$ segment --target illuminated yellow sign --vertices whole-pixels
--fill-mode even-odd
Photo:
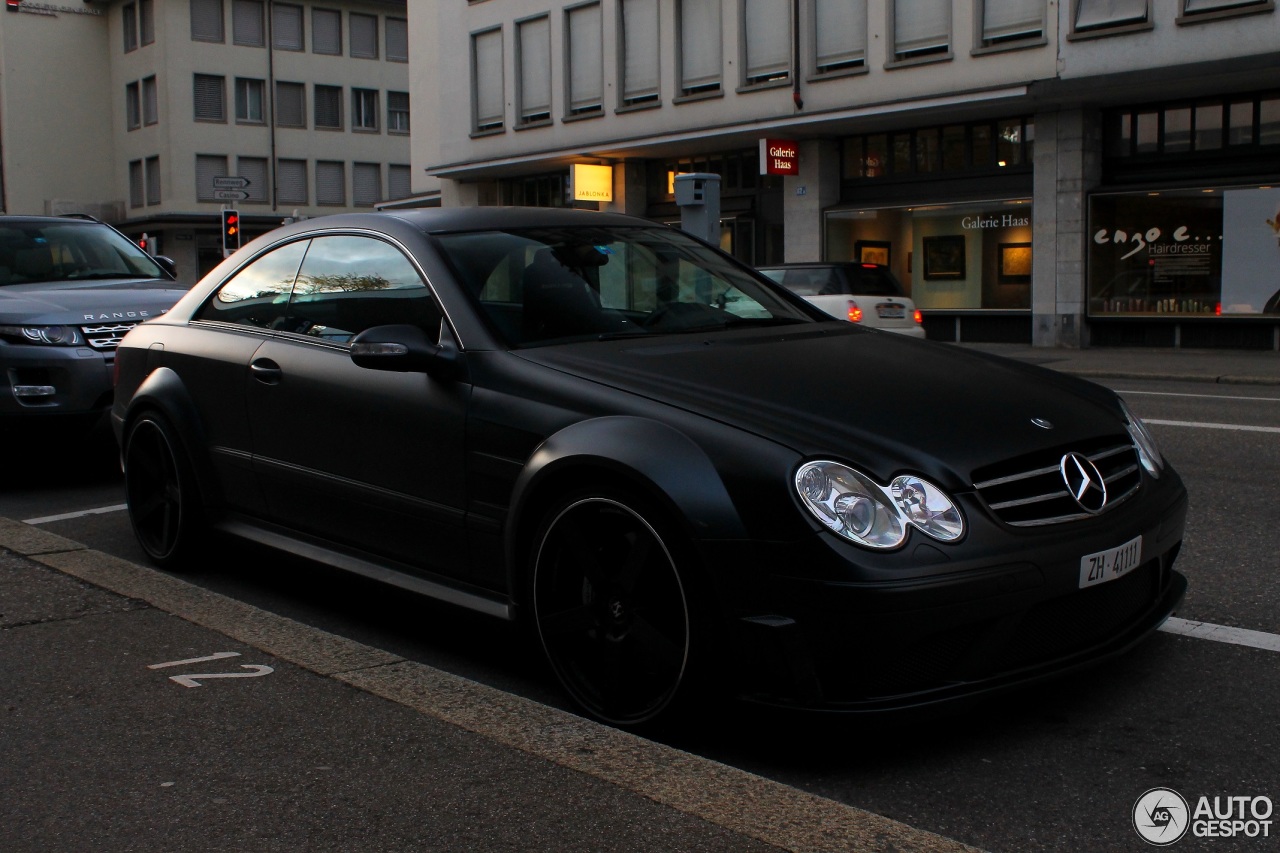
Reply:
[[[571,172],[571,184],[572,196],[575,201],[613,202],[613,175],[611,166],[573,164]]]

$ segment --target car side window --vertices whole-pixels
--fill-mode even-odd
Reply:
[[[285,315],[274,327],[281,331],[341,343],[374,326],[397,324],[417,325],[427,333],[432,341],[438,341],[442,314],[417,270],[399,249],[378,239],[355,235],[332,235],[313,239],[302,262]]]
[[[275,328],[284,316],[294,282],[310,241],[302,240],[276,249],[262,256],[243,268],[231,279],[224,283],[197,313],[194,319],[199,320],[226,322],[266,329]]]

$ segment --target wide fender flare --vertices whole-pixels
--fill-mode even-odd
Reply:
[[[149,373],[130,398],[125,414],[121,436],[123,453],[123,443],[134,420],[143,410],[158,410],[174,428],[187,458],[192,464],[200,493],[207,497],[210,493],[209,486],[214,482],[211,463],[202,449],[207,447],[206,434],[197,408],[184,382],[176,372],[166,367],[159,367]]]
[[[572,475],[573,470],[613,471],[616,475],[608,485],[628,485],[664,502],[679,516],[676,520],[696,539],[742,539],[746,537],[744,524],[713,462],[698,444],[682,432],[667,424],[635,416],[606,416],[577,422],[549,436],[531,455],[514,485],[505,542],[509,567],[518,573],[523,561],[521,531],[529,531],[547,507],[539,499],[544,484],[562,474]]]

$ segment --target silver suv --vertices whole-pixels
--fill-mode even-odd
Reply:
[[[142,321],[166,312],[187,289],[176,283],[174,263],[167,258],[153,258],[110,225],[84,217],[0,216],[0,421],[33,423],[42,418],[75,419],[95,422],[111,405],[115,349],[124,334]]]

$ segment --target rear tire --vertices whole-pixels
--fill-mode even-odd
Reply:
[[[690,592],[673,556],[671,536],[664,536],[659,518],[632,497],[590,491],[562,500],[546,515],[534,539],[530,596],[534,627],[552,669],[573,700],[593,718],[621,727],[637,727],[672,718],[688,692],[695,636]]]
[[[137,541],[153,562],[165,568],[176,569],[191,561],[207,536],[193,471],[172,429],[160,415],[148,411],[130,425],[124,445],[125,489],[130,518]]]

